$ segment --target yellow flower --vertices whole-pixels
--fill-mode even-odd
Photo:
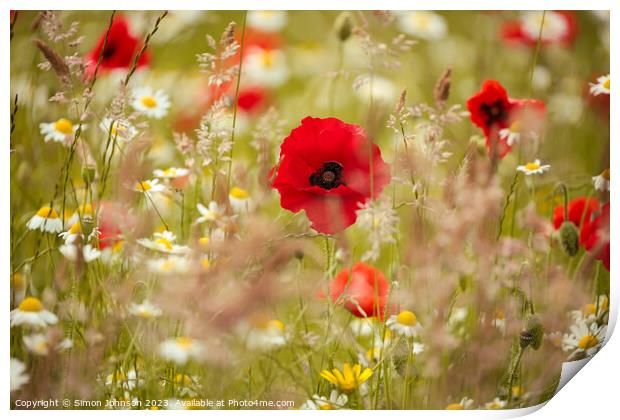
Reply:
[[[366,367],[362,372],[362,368],[360,364],[355,364],[352,368],[349,363],[344,363],[342,372],[334,367],[331,371],[327,370],[320,371],[321,378],[322,377],[333,384],[339,387],[342,391],[351,392],[371,377],[373,373],[372,369]]]

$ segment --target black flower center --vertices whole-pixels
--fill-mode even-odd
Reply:
[[[501,99],[499,99],[493,103],[489,104],[482,104],[480,109],[486,116],[486,125],[491,126],[499,122],[503,121],[507,118],[507,114],[504,103]]]
[[[102,59],[104,60],[112,58],[115,55],[116,51],[116,46],[112,44],[108,44],[104,50],[103,49]]]
[[[337,162],[331,161],[324,163],[322,167],[318,169],[309,177],[309,181],[312,186],[318,186],[324,189],[329,190],[345,184],[342,178],[343,176],[343,166]]]

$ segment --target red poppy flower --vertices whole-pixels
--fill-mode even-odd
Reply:
[[[111,26],[105,50],[103,52],[102,59],[99,70],[104,71],[116,69],[129,69],[133,63],[135,56],[139,51],[142,46],[137,37],[131,33],[127,20],[121,15],[117,15],[114,19]],[[87,56],[87,68],[86,73],[89,78],[93,74],[102,51],[106,36],[106,29],[95,46]],[[150,59],[147,51],[145,51],[138,60],[137,67],[148,66]]]
[[[568,220],[577,226],[580,232],[580,244],[583,245],[590,231],[589,226],[592,222],[593,215],[595,215],[600,210],[600,202],[595,198],[579,197],[568,202]],[[564,205],[559,205],[555,207],[553,217],[553,223],[555,230],[559,229],[564,221]]]
[[[556,44],[564,46],[571,46],[577,36],[578,28],[576,16],[573,11],[547,11],[545,15],[545,26],[541,38],[541,45],[545,45]],[[539,19],[535,12],[530,11],[530,19],[513,20],[504,23],[501,28],[501,35],[505,42],[510,45],[524,45],[530,47],[535,47],[538,43],[540,28],[540,24]]]
[[[100,250],[114,246],[118,241],[122,240],[123,231],[127,231],[133,228],[135,220],[123,207],[116,203],[108,201],[101,202],[98,217],[98,227],[99,233],[98,238]]]
[[[268,92],[263,88],[259,86],[249,86],[240,89],[238,99],[238,106],[239,110],[247,114],[254,114],[263,109],[268,99]]]
[[[342,270],[330,283],[329,288],[329,295],[334,303],[343,303],[345,307],[354,315],[358,317],[368,317],[377,316],[382,319],[385,312],[386,303],[389,291],[389,284],[386,280],[384,275],[376,268],[365,263],[359,262],[354,265],[351,270],[347,269]],[[320,293],[320,297],[324,297],[324,293]]]
[[[594,258],[600,260],[609,272],[610,268],[610,205],[609,202],[603,206],[600,214],[590,223],[582,228],[582,232],[584,239],[583,244],[586,250],[595,253]]]
[[[529,99],[515,99],[509,98],[505,89],[497,80],[485,80],[480,91],[468,99],[467,106],[473,123],[482,129],[485,135],[487,148],[490,154],[495,154],[500,158],[504,157],[512,148],[510,141],[511,136],[502,133],[503,128],[524,133],[539,130],[545,114],[545,106],[542,101]]]
[[[356,125],[347,124],[335,118],[320,118],[306,117],[297,128],[293,129],[281,145],[280,162],[271,186],[280,192],[280,202],[282,207],[295,213],[303,209],[310,220],[314,229],[320,232],[330,234],[340,231],[355,223],[360,203],[364,203],[372,196],[377,197],[388,183],[390,178],[389,166],[382,160],[380,149],[368,139],[363,129]]]

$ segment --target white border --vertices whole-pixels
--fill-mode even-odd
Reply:
[[[160,9],[192,10],[198,8],[217,10],[247,9],[330,10],[336,9],[371,10],[378,8],[395,10],[406,9],[459,10],[465,7],[469,10],[517,10],[540,9],[541,5],[549,9],[601,10],[611,8],[611,51],[618,32],[618,6],[612,7],[612,0],[547,0],[543,3],[539,0],[526,0],[507,2],[472,0],[465,2],[456,0],[396,1],[340,0],[337,4],[332,1],[321,0],[292,2],[268,0],[257,2],[229,0],[216,3],[185,0],[166,1],[160,0],[136,0],[129,3],[125,0],[90,1],[86,3],[82,0],[58,0],[54,1],[28,0],[3,0],[0,5],[0,52],[2,56],[0,69],[1,75],[0,130],[3,150],[0,154],[0,191],[6,192],[0,202],[0,275],[4,308],[1,313],[4,345],[0,345],[2,379],[0,383],[0,399],[5,410],[9,408],[9,374],[8,370],[9,350],[9,315],[8,306],[10,267],[9,261],[10,239],[10,201],[6,197],[10,187],[10,157],[8,151],[9,116],[10,112],[9,55],[9,10],[45,9],[86,10],[110,9],[129,10]],[[620,371],[618,356],[620,352],[620,340],[616,335],[608,338],[607,344],[588,366],[542,409],[532,415],[532,419],[573,417],[582,418],[609,418],[609,413],[617,411],[617,388]],[[504,411],[447,412],[443,411],[392,411],[387,415],[411,418],[504,418],[528,414],[540,407],[527,409]],[[273,411],[247,413],[238,411],[198,412],[185,411],[183,415],[204,417],[237,418],[247,415],[258,417],[266,416],[279,418],[292,416],[306,418],[317,414],[310,412]],[[11,418],[27,418],[43,415],[50,419],[81,418],[85,413],[77,411],[54,411],[36,412],[10,411]],[[611,107],[611,167],[618,167],[618,116],[617,108]],[[611,311],[609,332],[613,331],[618,316],[619,295],[618,276],[614,275],[611,280]],[[145,411],[131,411],[131,416],[172,416],[170,412],[163,414]],[[362,412],[355,411],[355,417],[374,419],[383,414],[370,411]],[[93,411],[87,415],[97,418],[107,418],[121,412]],[[611,223],[611,230],[613,238],[619,238],[620,223],[614,217]],[[611,72],[617,75],[618,65],[617,55],[611,55]],[[614,188],[611,193],[613,203],[619,202],[620,189]],[[333,413],[323,412],[322,416],[346,416],[343,412]],[[616,263],[618,254],[616,247],[612,246],[612,260]],[[614,89],[612,103],[617,103],[618,96]],[[613,206],[611,211],[614,215],[618,213]]]

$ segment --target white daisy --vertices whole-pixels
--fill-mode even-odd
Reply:
[[[234,212],[239,214],[246,213],[250,212],[253,207],[253,202],[248,191],[237,187],[233,187],[229,192],[229,200],[232,208]]]
[[[188,252],[189,248],[186,246],[176,244],[176,235],[169,231],[165,230],[166,231],[153,233],[153,239],[144,238],[136,240],[139,244],[145,247],[156,251],[173,254],[182,254]]]
[[[151,259],[147,261],[147,266],[150,271],[157,274],[182,274],[187,273],[189,269],[189,265],[187,259],[183,257],[175,256],[169,256],[171,257]]]
[[[143,193],[148,194],[163,191],[165,188],[163,184],[159,184],[159,179],[155,179],[140,181],[136,183],[133,187],[134,191]]]
[[[283,51],[276,49],[265,49],[257,47],[250,47],[244,57],[243,68],[244,72],[248,80],[259,85],[274,88],[281,86],[289,79],[289,70],[286,61],[286,57]]]
[[[590,83],[590,93],[595,96],[597,96],[601,94],[605,94],[610,95],[610,75],[598,77],[596,83]]]
[[[13,295],[16,302],[23,301],[27,287],[27,281],[24,275],[20,273],[16,273],[10,277],[10,281],[11,299],[13,299]]]
[[[582,320],[589,324],[590,323],[599,321],[597,320],[607,313],[609,309],[609,299],[604,295],[600,295],[602,296],[598,296],[596,303],[590,303],[586,304],[579,310],[575,310],[570,313],[573,322],[577,323]]]
[[[375,76],[371,79],[364,80],[364,83],[355,90],[355,94],[362,102],[369,104],[371,95],[373,103],[379,103],[385,105],[393,103],[398,95],[397,89],[393,82],[386,78],[379,76]]]
[[[137,317],[146,319],[158,317],[162,315],[162,311],[156,306],[145,299],[141,304],[131,303],[129,307],[129,313]]]
[[[78,126],[73,124],[71,121],[65,118],[61,118],[56,121],[48,123],[39,123],[40,131],[43,136],[45,142],[53,141],[54,142],[67,143],[73,136],[76,131]],[[86,126],[82,125],[82,129]]]
[[[397,14],[397,23],[400,30],[409,35],[410,35],[428,40],[438,40],[444,38],[447,33],[447,25],[445,19],[439,14],[429,11],[404,11]]]
[[[18,306],[18,307],[10,312],[10,322],[11,326],[25,325],[44,328],[48,325],[56,324],[58,320],[57,316],[46,310],[40,300],[34,297],[26,297]]]
[[[105,385],[110,387],[114,386],[119,387],[123,389],[129,390],[133,390],[137,385],[142,385],[144,382],[144,380],[138,378],[134,369],[129,370],[125,375],[124,369],[119,369],[114,373],[108,374],[105,379]]]
[[[596,190],[605,192],[610,190],[610,170],[609,168],[605,170],[600,174],[592,178],[593,183]]]
[[[220,219],[224,216],[225,212],[225,208],[223,206],[219,206],[215,201],[211,201],[206,208],[202,203],[197,203],[197,209],[201,215],[196,221],[196,223],[209,222],[214,222]]]
[[[412,353],[415,355],[420,354],[424,352],[426,348],[425,344],[416,342],[414,342],[412,348]]]
[[[581,319],[570,327],[570,333],[564,335],[562,345],[563,350],[566,352],[572,352],[568,358],[571,359],[578,354],[582,352],[586,356],[590,356],[596,353],[600,348],[605,338],[607,331],[607,325],[600,326],[595,323],[587,323],[586,320]]]
[[[375,317],[365,318],[359,318],[355,317],[349,324],[349,326],[355,336],[360,337],[367,337],[371,336],[376,328],[375,323]]]
[[[153,89],[149,87],[142,87],[134,90],[132,98],[132,104],[133,108],[151,118],[160,119],[166,115],[170,106],[170,102],[168,96],[161,90],[153,91]]]
[[[517,167],[517,171],[523,172],[525,175],[542,174],[550,169],[550,165],[541,165],[541,161],[537,159],[533,162],[529,162],[524,165],[520,165]]]
[[[132,140],[137,134],[137,129],[129,122],[125,120],[114,120],[109,117],[104,117],[99,125],[102,130],[106,133],[106,136],[110,135],[112,139],[115,139],[127,142]]]
[[[249,26],[264,32],[277,32],[284,28],[287,23],[287,15],[286,11],[268,10],[251,10],[253,11],[248,11],[247,22]]]
[[[94,216],[93,209],[92,205],[87,203],[79,206],[76,211],[72,212],[70,217],[66,218],[66,223],[69,227],[82,220],[92,220]]]
[[[491,324],[498,329],[501,333],[505,333],[506,329],[506,325],[505,312],[500,308],[499,308],[495,310],[495,314],[493,320],[492,318]]]
[[[507,403],[505,400],[501,400],[500,398],[496,397],[493,401],[485,403],[485,408],[491,410],[502,409],[506,407]]]
[[[41,207],[32,218],[28,221],[26,226],[31,230],[40,230],[41,232],[60,233],[63,229],[63,223],[55,209],[48,207]]]
[[[185,365],[189,359],[200,359],[204,350],[204,346],[201,342],[188,337],[179,337],[166,340],[160,344],[159,351],[162,357],[179,365]]]
[[[38,333],[25,336],[23,338],[24,343],[27,349],[32,353],[39,356],[45,356],[49,354],[50,346],[53,343],[48,335],[40,334]],[[66,338],[55,346],[55,349],[59,351],[68,349],[73,347],[73,342],[70,338]]]
[[[285,330],[285,326],[280,320],[274,319],[269,320],[268,317],[258,316],[253,318],[249,324],[242,324],[239,328],[240,334],[246,338],[247,347],[251,350],[258,350],[267,351],[284,346],[289,338]]]
[[[31,334],[23,337],[24,344],[29,351],[34,354],[40,356],[46,356],[49,352],[49,341],[47,336],[43,334]]]
[[[200,385],[200,376],[192,376],[185,374],[177,373],[174,380],[176,391],[181,397],[193,398],[197,396],[196,388]],[[164,386],[168,383],[164,382],[163,384]]]
[[[29,376],[26,372],[26,366],[22,362],[14,358],[10,358],[10,391],[14,391],[19,389],[23,385],[27,383],[29,379]]]
[[[445,409],[448,410],[464,410],[469,409],[473,406],[474,400],[467,397],[463,397],[459,403],[452,403],[448,405]]]
[[[511,124],[508,128],[504,128],[499,130],[499,135],[501,140],[506,142],[507,145],[512,146],[518,142],[521,138],[521,125],[519,121],[515,121],[515,122]]]
[[[521,13],[522,30],[532,39],[538,39],[540,34],[541,41],[554,42],[558,42],[564,37],[569,30],[569,26],[567,20],[559,13],[552,11],[546,11],[543,15],[543,11],[525,11]]]
[[[410,311],[406,310],[401,312],[397,315],[393,315],[387,320],[386,325],[393,331],[400,334],[404,335],[408,337],[414,337],[419,336],[422,328],[417,319],[416,315]]]
[[[302,410],[331,410],[340,409],[344,408],[348,401],[348,398],[346,394],[341,394],[336,390],[332,390],[329,398],[317,395],[313,395],[311,399],[307,400],[300,408]]]
[[[158,178],[168,179],[172,179],[180,177],[184,177],[189,174],[189,170],[185,168],[170,167],[166,169],[156,169],[153,171],[153,175]]]
[[[86,263],[91,262],[95,260],[101,256],[101,251],[94,247],[89,244],[86,245],[81,248],[81,256]],[[78,261],[78,246],[71,244],[66,244],[59,247],[59,251],[66,258],[71,261]]]

